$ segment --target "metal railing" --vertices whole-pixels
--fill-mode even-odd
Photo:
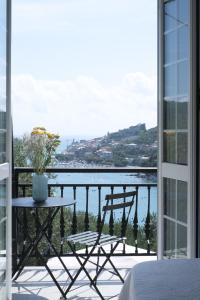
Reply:
[[[92,227],[98,231],[101,219],[101,211],[103,204],[105,194],[133,190],[137,190],[137,196],[135,202],[133,215],[130,221],[127,237],[127,244],[134,246],[133,251],[127,251],[125,246],[121,253],[116,252],[116,255],[156,255],[155,249],[156,231],[156,217],[152,220],[153,211],[156,213],[157,187],[156,181],[139,183],[134,183],[134,177],[133,182],[125,183],[74,183],[49,183],[48,188],[49,195],[58,195],[61,197],[70,197],[77,201],[72,209],[66,208],[61,208],[58,216],[56,220],[48,231],[49,238],[61,255],[66,256],[71,255],[64,243],[64,237],[68,234],[77,232],[81,230],[88,230]],[[70,174],[74,173],[84,174],[88,173],[93,174],[104,174],[109,173],[113,174],[122,173],[126,173],[137,176],[150,176],[151,174],[155,177],[157,173],[157,168],[83,168],[76,169],[72,168],[47,168],[46,173],[61,174],[61,173]],[[30,216],[26,208],[20,211],[16,210],[13,214],[13,225],[15,228],[13,235],[14,247],[15,251],[14,256],[18,258],[24,247],[23,229],[16,226],[16,213],[21,214],[17,217],[23,218],[23,223],[26,227],[30,221]],[[20,181],[21,174],[33,173],[33,168],[15,168],[13,176],[13,198],[31,196],[32,183],[24,183]],[[107,229],[110,234],[115,234],[116,226],[119,231],[119,215],[111,220],[107,220]],[[44,255],[51,257],[51,248],[45,245]],[[51,210],[48,211],[50,216]]]

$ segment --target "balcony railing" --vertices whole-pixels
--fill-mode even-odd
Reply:
[[[156,181],[157,169],[153,168],[92,168],[88,169],[84,168],[77,169],[61,168],[48,168],[46,173],[58,174],[58,178],[61,173],[72,175],[72,173],[81,174],[111,174],[115,175],[118,173],[131,175],[133,179],[131,183],[116,183],[98,182],[94,182],[94,177],[91,183],[78,183],[74,182],[70,183],[54,183],[50,181],[48,187],[49,195],[56,195],[62,197],[67,197],[76,200],[76,204],[71,209],[67,208],[61,208],[56,220],[48,231],[48,237],[62,256],[69,256],[71,254],[63,241],[65,236],[71,233],[75,233],[82,230],[96,229],[98,232],[101,218],[101,211],[104,199],[106,194],[124,191],[135,190],[138,192],[135,202],[134,209],[127,233],[127,244],[132,245],[131,250],[127,251],[125,246],[121,253],[116,253],[117,256],[122,255],[156,255],[156,248],[155,244],[156,238],[156,221],[157,199],[157,185]],[[31,220],[31,216],[28,210],[24,209],[20,211],[18,210],[13,212],[13,237],[15,253],[13,253],[15,258],[19,257],[23,251],[24,245],[25,234],[22,227],[16,225],[16,213],[19,214],[17,217],[23,219],[23,226],[27,226]],[[33,169],[29,168],[15,168],[13,176],[13,197],[25,197],[31,195],[32,184],[22,182],[20,178],[21,174],[28,174],[33,173]],[[119,222],[119,216],[118,215],[107,221],[107,229],[110,234],[114,234]],[[44,255],[51,257],[51,250],[47,243],[40,246],[44,248]],[[141,176],[144,182],[140,183],[134,182],[134,176]],[[154,178],[153,183],[151,179],[152,175]],[[47,213],[51,215],[51,209]],[[34,257],[34,253],[31,255]]]

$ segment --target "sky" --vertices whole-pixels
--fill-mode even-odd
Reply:
[[[14,135],[19,136],[31,131],[32,127],[43,126],[49,130],[64,136],[88,137],[99,136],[140,123],[146,123],[148,128],[156,126],[157,120],[156,72],[157,68],[157,0],[29,0],[13,0],[12,17],[12,104],[14,131]]]

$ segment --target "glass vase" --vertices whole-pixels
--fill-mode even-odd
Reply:
[[[35,202],[40,202],[45,201],[48,197],[48,177],[44,174],[33,174],[32,179],[32,197]]]

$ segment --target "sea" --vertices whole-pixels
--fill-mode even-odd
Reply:
[[[111,193],[110,187],[103,187],[104,184],[125,184],[132,184],[132,187],[128,187],[126,191],[135,189],[134,185],[136,184],[157,183],[157,178],[153,175],[151,176],[143,174],[117,173],[78,173],[60,173],[56,174],[56,178],[50,180],[49,183],[60,183],[73,185],[80,184],[85,184],[102,185],[101,194],[101,208],[105,203],[105,195]],[[139,224],[144,223],[147,215],[148,203],[148,191],[147,187],[140,187],[138,194],[138,220]],[[99,200],[98,188],[97,186],[89,187],[88,202],[89,213],[97,216],[98,212],[98,198]],[[77,211],[86,211],[86,187],[77,187],[76,194],[77,207]],[[151,187],[150,192],[150,213],[157,213],[157,187]],[[68,187],[64,189],[64,197],[71,199],[73,199],[73,187]],[[115,187],[113,192],[123,192],[123,187]],[[115,216],[116,218],[120,217],[118,212]],[[60,191],[56,191],[57,195],[59,195]]]

